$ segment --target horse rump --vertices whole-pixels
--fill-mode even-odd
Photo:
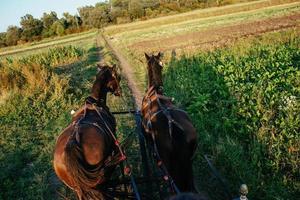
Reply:
[[[74,181],[75,189],[78,193],[79,199],[85,200],[86,199],[103,199],[103,196],[101,192],[95,189],[96,185],[100,183],[104,176],[102,166],[102,162],[98,163],[97,165],[91,166],[88,165],[85,160],[82,149],[77,142],[75,137],[71,137],[66,145],[65,150],[65,156],[64,156],[66,168],[72,177]]]

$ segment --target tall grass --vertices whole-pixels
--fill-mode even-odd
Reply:
[[[250,189],[249,199],[296,199],[300,191],[299,167],[300,140],[299,136],[300,126],[300,105],[299,101],[300,93],[300,38],[298,34],[293,32],[275,33],[257,39],[247,40],[234,45],[234,46],[196,55],[191,57],[183,57],[177,60],[174,57],[164,74],[165,89],[167,94],[174,97],[180,107],[184,107],[189,113],[198,130],[200,147],[195,162],[195,169],[198,175],[198,183],[213,194],[212,188],[207,187],[209,179],[203,170],[202,155],[207,154],[212,155],[215,165],[228,180],[232,191],[236,191],[239,185],[244,182],[248,184]]]
[[[39,54],[17,59],[7,59],[1,61],[0,74],[1,83],[0,84],[1,97],[0,112],[0,126],[1,130],[0,141],[1,145],[0,154],[0,166],[1,170],[0,175],[0,199],[57,199],[53,192],[56,188],[55,184],[55,180],[52,175],[52,166],[51,162],[53,147],[57,133],[60,131],[61,124],[65,124],[68,117],[65,110],[70,110],[70,105],[74,104],[74,99],[68,91],[72,88],[69,77],[61,76],[55,72],[56,68],[65,66],[69,64],[84,58],[85,51],[71,46],[51,49],[46,53]]]
[[[95,40],[90,40],[84,49],[72,46],[57,47],[39,54],[18,57],[2,58],[0,69],[0,135],[0,199],[75,199],[74,194],[57,179],[52,168],[52,160],[54,144],[58,135],[71,121],[70,111],[81,107],[89,93],[97,71],[96,64],[99,60],[99,53],[105,54],[103,62],[115,63],[116,62],[102,45],[103,41],[97,41],[100,47],[95,44]],[[127,110],[133,108],[133,102],[125,80],[121,80],[123,95],[121,99],[112,95],[108,97],[108,104],[112,111]],[[134,117],[128,116],[116,116],[118,124],[118,138],[122,141],[134,131]],[[133,156],[131,160],[137,167],[138,154],[136,150],[137,142],[134,137],[130,148],[126,151]]]
[[[44,53],[31,55],[17,59],[10,58],[8,57],[4,60],[0,61],[0,80],[1,78],[0,87],[0,94],[3,93],[18,89],[22,90],[23,92],[28,91],[29,94],[36,90],[53,91],[57,91],[58,87],[53,90],[48,88],[54,84],[54,88],[56,86],[62,86],[66,84],[66,80],[58,78],[53,72],[53,67],[60,65],[65,65],[73,62],[81,58],[84,54],[84,50],[71,46],[66,46],[64,47],[59,47],[51,49],[47,52]]]

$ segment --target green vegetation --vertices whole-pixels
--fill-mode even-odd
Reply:
[[[15,46],[6,47],[0,49],[0,57],[3,57],[13,55],[11,56],[29,55],[33,53],[42,52],[45,50],[47,51],[49,47],[53,47],[69,45],[76,46],[82,46],[86,47],[86,44],[90,44],[98,32],[94,30],[88,32],[78,33],[57,38],[51,38],[45,39],[41,41]]]
[[[94,40],[82,48],[71,46],[56,47],[42,53],[18,57],[2,58],[0,68],[0,77],[1,81],[0,86],[0,127],[1,131],[0,142],[1,147],[0,152],[0,177],[1,181],[0,186],[0,199],[57,199],[74,198],[73,193],[66,187],[65,187],[57,180],[52,167],[53,148],[57,137],[62,130],[70,123],[71,118],[70,111],[75,110],[81,107],[89,92],[96,73],[95,63],[99,61],[99,54],[102,47],[97,47]],[[126,82],[122,80],[123,95],[122,99],[109,95],[109,105],[112,110],[126,110],[132,107],[132,102],[129,91],[126,87]],[[118,132],[121,142],[130,133],[133,131],[134,121],[126,115],[118,118]]]
[[[165,17],[129,24],[109,27],[105,29],[105,34],[112,39],[111,40],[122,52],[130,62],[133,67],[133,71],[135,75],[137,83],[142,92],[144,90],[146,82],[146,71],[143,66],[145,64],[139,61],[144,58],[144,52],[151,52],[164,51],[164,61],[168,61],[170,58],[173,50],[176,50],[176,54],[195,54],[200,45],[212,42],[209,37],[198,38],[196,33],[211,30],[217,28],[232,26],[237,24],[242,25],[249,22],[260,21],[277,17],[288,16],[300,11],[300,2],[285,4],[274,6],[267,6],[263,4],[258,7],[253,3],[241,4],[224,7],[193,11],[188,13],[181,14],[170,17]],[[224,38],[230,40],[230,37],[226,37],[222,38],[222,32],[220,31],[220,36],[213,37],[213,43]],[[238,31],[243,34],[245,26]],[[238,12],[245,9],[250,11],[244,12]],[[252,10],[250,6],[253,6],[257,9]],[[230,14],[222,15],[223,11]],[[216,16],[211,16],[211,12],[216,14]],[[237,36],[240,33],[234,32]],[[172,41],[167,40],[173,37]],[[260,26],[258,22],[256,26]],[[188,35],[192,33],[196,35]],[[273,26],[276,26],[275,21]]]
[[[171,36],[178,35],[182,35],[188,33],[206,30],[212,27],[216,28],[217,27],[226,26],[234,24],[239,24],[243,22],[249,22],[257,20],[263,20],[271,17],[275,17],[287,15],[293,13],[300,12],[300,2],[295,2],[297,3],[286,4],[258,9],[244,12],[236,12],[224,15],[216,15],[209,17],[206,16],[204,17],[200,15],[205,11],[208,14],[210,9],[206,10],[199,10],[199,16],[197,16],[195,12],[191,17],[187,17],[184,21],[180,21],[181,17],[180,15],[172,18],[172,20],[166,20],[166,23],[163,19],[157,24],[156,18],[152,21],[145,21],[144,23],[140,24],[124,26],[123,30],[118,28],[116,33],[113,32],[117,30],[110,28],[107,29],[107,34],[111,34],[110,30],[112,31],[114,39],[117,43],[129,46],[135,43],[143,41],[151,41],[157,39],[167,38]],[[224,10],[224,8],[219,8],[219,12]],[[160,49],[162,44],[157,44]]]
[[[174,97],[179,107],[186,108],[198,130],[200,144],[194,165],[201,187],[211,191],[210,195],[215,195],[214,190],[208,186],[209,179],[203,168],[201,155],[206,154],[212,155],[216,166],[227,179],[230,185],[231,191],[235,191],[242,182],[247,183],[250,189],[249,199],[296,199],[300,191],[299,168],[300,138],[299,134],[300,128],[300,105],[299,101],[300,91],[300,37],[298,33],[293,31],[278,33],[274,33],[254,39],[249,39],[238,43],[231,47],[216,50],[212,52],[202,52],[191,57],[173,58],[164,73],[165,91],[167,95]]]
[[[300,43],[299,28],[292,30],[258,36],[257,39],[244,39],[227,47],[209,52],[199,52],[198,48],[191,50],[184,37],[182,46],[173,46],[179,54],[171,56],[171,49],[165,52],[164,61],[169,62],[164,72],[165,91],[167,95],[175,97],[177,104],[188,111],[198,131],[200,144],[194,165],[199,188],[205,191],[214,199],[222,199],[222,186],[210,184],[210,177],[202,157],[203,153],[211,155],[213,162],[228,181],[231,190],[237,194],[237,187],[243,182],[247,183],[250,189],[249,198],[254,199],[296,199],[300,192],[299,156],[300,108],[299,100],[300,82]],[[181,3],[187,1],[162,1],[152,8],[146,7],[142,14],[140,8],[142,2],[151,7],[151,1],[122,1],[114,0],[113,5],[114,16],[110,9],[110,4],[105,3],[90,7],[81,8],[80,17],[82,21],[80,27],[77,16],[64,15],[63,19],[57,19],[56,13],[45,14],[42,19],[43,28],[40,33],[41,22],[27,15],[23,20],[24,28],[10,27],[7,33],[0,33],[0,46],[7,46],[6,39],[11,45],[24,42],[22,37],[29,41],[31,36],[35,42],[1,49],[0,66],[0,181],[0,199],[58,199],[73,198],[72,193],[56,180],[51,164],[53,148],[56,138],[71,120],[70,111],[80,108],[89,92],[96,73],[96,64],[99,60],[99,51],[102,55],[102,62],[117,63],[103,41],[96,36],[96,30],[59,37],[62,35],[114,23],[119,23],[185,11],[195,8],[194,4],[190,4],[177,11],[174,6],[177,2]],[[105,28],[105,32],[131,63],[139,88],[144,92],[146,79],[143,52],[157,51],[165,46],[163,42],[169,37],[178,36],[193,32],[257,20],[299,13],[299,3],[274,6],[281,0],[260,1],[204,10],[198,10],[177,15]],[[124,77],[122,81],[123,97],[119,98],[110,95],[108,104],[112,111],[127,110],[133,108],[133,102]],[[134,131],[134,120],[131,115],[116,116],[118,124],[118,136],[122,142]],[[134,172],[140,175],[141,170],[138,144],[135,137],[127,150]],[[30,31],[25,22],[37,28],[40,35],[32,35]],[[89,12],[102,17],[90,19]],[[148,46],[146,42],[158,44],[155,48]],[[232,3],[236,1],[216,1],[222,4]],[[70,24],[62,30],[67,18]],[[201,4],[196,7],[205,7],[202,1],[196,1]],[[58,36],[39,41],[40,38]],[[173,43],[178,43],[179,36]],[[135,46],[138,42],[143,45]]]
[[[59,69],[66,69],[74,62],[87,56],[85,50],[76,48],[70,46],[68,47],[51,49],[46,53],[34,55],[18,59],[7,59],[1,62],[1,102],[0,107],[1,147],[0,156],[1,170],[0,174],[1,180],[1,198],[6,199],[42,199],[48,197],[54,198],[53,196],[54,184],[51,161],[54,142],[57,135],[70,118],[68,114],[71,106],[79,102],[74,97],[73,90],[80,89],[70,84],[72,78],[63,76],[58,73]]]
[[[128,39],[132,41],[140,34],[142,39],[145,36],[152,38],[152,39],[158,36],[163,37],[169,36],[175,33],[179,33],[190,32],[191,30],[186,28],[188,25],[192,30],[196,27],[198,31],[201,26],[206,27],[225,24],[231,21],[232,23],[250,19],[254,20],[268,17],[269,16],[279,16],[299,8],[299,3],[295,2],[295,4],[286,2],[288,4],[280,4],[276,1],[255,1],[253,2],[232,5],[221,7],[214,7],[212,8],[195,10],[190,12],[157,18],[144,21],[140,21],[126,24],[111,26],[105,28],[107,34],[122,39],[129,37]],[[225,19],[225,23],[219,19]],[[190,27],[193,25],[198,25],[195,27]]]

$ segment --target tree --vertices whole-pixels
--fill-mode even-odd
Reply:
[[[52,31],[51,27],[58,19],[56,12],[52,11],[49,14],[45,13],[44,13],[42,18],[41,19],[41,20],[43,24],[43,28],[42,35],[45,37],[49,37],[55,34],[56,33]]]
[[[64,19],[60,19],[60,20],[54,22],[51,27],[51,31],[52,31],[57,35],[61,36],[65,34],[65,23],[66,23]]]
[[[7,46],[16,45],[19,40],[21,36],[21,32],[22,32],[20,28],[16,26],[9,26],[6,33],[6,44],[9,45]]]
[[[1,33],[0,34],[0,48],[7,46],[6,41],[6,34],[7,33],[3,32]]]
[[[82,23],[82,21],[80,17],[76,15],[72,15],[67,12],[66,12],[64,13],[63,14],[64,18],[66,22],[66,26],[65,28],[70,30],[71,32],[74,31],[78,30],[80,27]]]
[[[153,9],[158,7],[159,6],[159,2],[156,0],[142,0],[141,2],[144,9],[149,8]]]
[[[34,18],[32,15],[28,14],[27,14],[23,17],[21,17],[21,21],[20,23],[23,30],[22,35],[22,39],[23,39],[27,41],[31,41],[35,39],[39,36],[41,35],[43,28],[43,23],[41,20]]]
[[[105,3],[98,3],[95,5],[94,12],[98,14],[98,21],[96,22],[98,26],[97,28],[101,28],[99,26],[100,23],[101,25],[101,27],[106,25],[114,21],[114,19],[113,19],[111,14],[109,5]],[[95,16],[94,14],[93,16]],[[96,27],[95,25],[94,27]]]
[[[141,17],[144,16],[144,10],[142,4],[139,0],[131,0],[129,3],[128,8],[128,12],[131,19],[136,19]]]
[[[129,0],[110,0],[110,4],[112,5],[112,11],[114,7],[118,7],[122,9],[123,10],[127,10],[129,2]]]
[[[79,8],[78,9],[78,10],[80,17],[82,21],[82,25],[85,27],[90,28],[94,27],[92,25],[92,20],[91,11],[95,8],[92,6],[87,6]]]
[[[101,28],[109,23],[113,22],[115,20],[114,19],[110,12],[110,8],[108,4],[106,3],[97,3],[95,7],[91,6],[82,7],[78,9],[79,11],[80,17],[82,20],[83,26],[90,28]]]

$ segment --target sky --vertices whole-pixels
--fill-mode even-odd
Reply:
[[[94,5],[102,0],[0,0],[0,32],[5,32],[9,25],[15,25],[20,26],[19,22],[21,17],[27,14],[31,14],[36,18],[41,18],[44,12],[49,13],[51,11],[55,11],[58,15],[59,19],[61,17],[63,12],[68,12],[73,15],[77,13],[77,8],[88,5]]]

